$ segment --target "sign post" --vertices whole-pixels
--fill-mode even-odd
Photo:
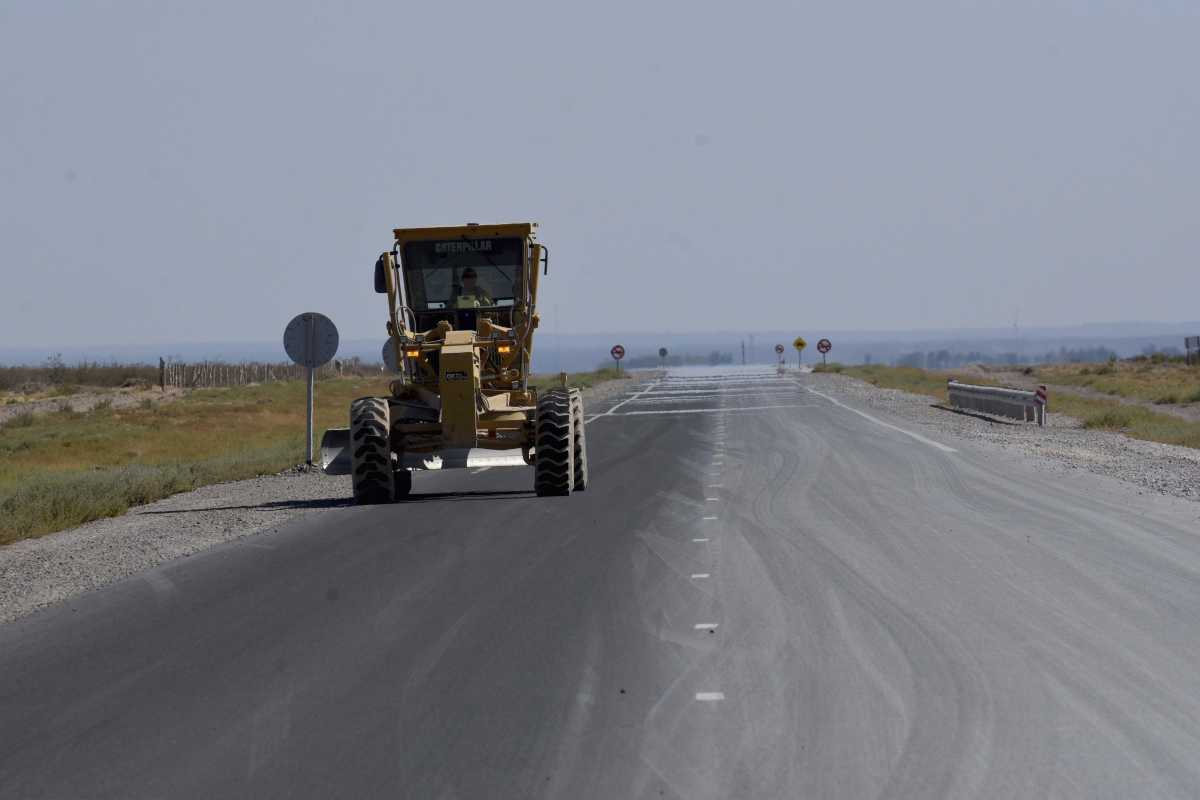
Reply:
[[[307,388],[306,464],[311,468],[313,434],[315,369],[330,361],[336,354],[339,342],[338,332],[335,325],[328,317],[316,312],[307,312],[298,315],[289,322],[284,331],[283,343],[288,356],[296,363],[306,368]]]
[[[802,357],[803,349],[807,346],[807,342],[802,336],[798,336],[793,342],[793,346],[798,352],[798,367],[802,361]]]
[[[618,344],[611,347],[610,354],[616,363],[616,368],[618,376],[620,375],[620,362],[625,355],[625,349],[622,345]]]
[[[826,364],[826,354],[830,352],[832,348],[830,340],[826,338],[823,338],[818,341],[817,346],[818,351],[822,354],[822,365]]]

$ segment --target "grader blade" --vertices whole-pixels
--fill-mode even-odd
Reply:
[[[323,472],[328,475],[347,475],[351,473],[351,456],[349,448],[350,438],[350,428],[335,428],[326,430],[321,440],[321,464]]]
[[[481,448],[447,448],[431,453],[405,453],[403,459],[403,467],[413,470],[431,470],[465,468],[527,467],[528,463],[520,450],[496,450]]]

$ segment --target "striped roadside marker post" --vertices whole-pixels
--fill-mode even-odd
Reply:
[[[1047,387],[1044,385],[1039,385],[1036,390],[1035,397],[1035,402],[1037,406],[1037,422],[1039,426],[1044,426],[1045,420],[1047,401]]]

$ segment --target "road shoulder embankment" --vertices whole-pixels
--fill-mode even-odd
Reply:
[[[816,373],[807,379],[810,385],[856,407],[878,411],[922,434],[954,444],[954,440],[985,448],[996,448],[1027,457],[1039,468],[1051,470],[1081,470],[1118,479],[1146,490],[1200,502],[1200,450],[1127,437],[1118,432],[1085,427],[1078,419],[1051,410],[1045,427],[973,414],[959,413],[944,407],[935,398],[894,389],[881,388],[848,376],[832,373]]]
[[[120,516],[98,520],[78,527],[0,547],[0,623],[11,621],[31,612],[115,582],[177,558],[185,557],[234,539],[269,532],[297,518],[352,504],[349,477],[292,470],[281,474],[210,485],[135,508]],[[641,374],[601,383],[584,390],[585,403],[601,407],[615,396],[653,375]]]

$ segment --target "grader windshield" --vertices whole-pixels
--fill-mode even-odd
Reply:
[[[458,240],[410,242],[404,246],[401,256],[409,306],[418,312],[458,310],[480,308],[512,307],[521,293],[520,285],[525,242],[520,238],[464,239]]]

